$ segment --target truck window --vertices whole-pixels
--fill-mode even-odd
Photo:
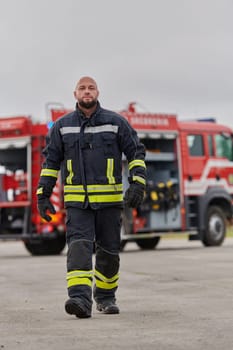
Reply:
[[[208,135],[208,144],[209,156],[214,156],[214,148],[212,135]]]
[[[189,155],[192,156],[204,156],[203,135],[192,134],[188,134],[190,135],[187,135],[187,142],[189,151]]]
[[[232,139],[231,135],[223,134],[219,134],[215,135],[216,152],[216,156],[219,157],[226,158],[232,161],[233,160],[232,147]]]

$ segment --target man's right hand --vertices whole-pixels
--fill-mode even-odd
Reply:
[[[46,214],[47,210],[48,211],[52,214],[55,214],[56,212],[56,211],[53,205],[50,201],[48,197],[39,197],[38,195],[38,210],[40,214],[41,217],[48,222],[52,219],[50,215]]]

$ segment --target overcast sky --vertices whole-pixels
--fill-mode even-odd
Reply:
[[[35,120],[46,120],[46,103],[54,102],[63,104],[67,108],[74,108],[73,90],[77,80],[84,75],[92,75],[96,80],[100,90],[100,101],[103,107],[115,110],[123,110],[130,101],[137,101],[142,111],[158,113],[175,113],[181,118],[215,117],[220,122],[233,125],[233,0],[91,0],[87,1],[73,0],[0,0],[0,117],[24,114],[32,115]]]

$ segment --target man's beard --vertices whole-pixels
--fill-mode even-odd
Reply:
[[[95,105],[96,107],[97,101],[95,100],[93,100],[89,102],[80,101],[79,104],[80,106],[86,109],[90,109],[94,107]]]

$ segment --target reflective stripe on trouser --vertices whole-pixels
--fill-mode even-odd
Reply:
[[[117,287],[119,264],[120,239],[121,221],[121,215],[122,209],[111,207],[95,210],[89,209],[81,209],[73,207],[67,207],[67,218],[66,222],[68,251],[67,258],[67,271],[68,292],[69,296],[79,298],[86,301],[86,305],[91,305],[91,293],[92,267],[93,244],[94,238],[96,242],[96,254],[95,275],[97,283],[94,293],[96,300],[102,300],[108,298],[114,299]]]
[[[94,274],[95,278],[94,294],[94,298],[97,302],[101,302],[107,299],[115,301],[115,294],[118,287],[119,273],[119,265],[120,259],[118,253],[111,253],[104,250],[98,246],[96,248],[96,262]]]
[[[69,297],[74,298],[79,298],[87,309],[87,310],[91,310],[92,300],[92,280],[93,278],[92,265],[93,241],[84,240],[80,239],[80,240],[73,241],[68,245],[67,262],[67,283],[68,293]]]

